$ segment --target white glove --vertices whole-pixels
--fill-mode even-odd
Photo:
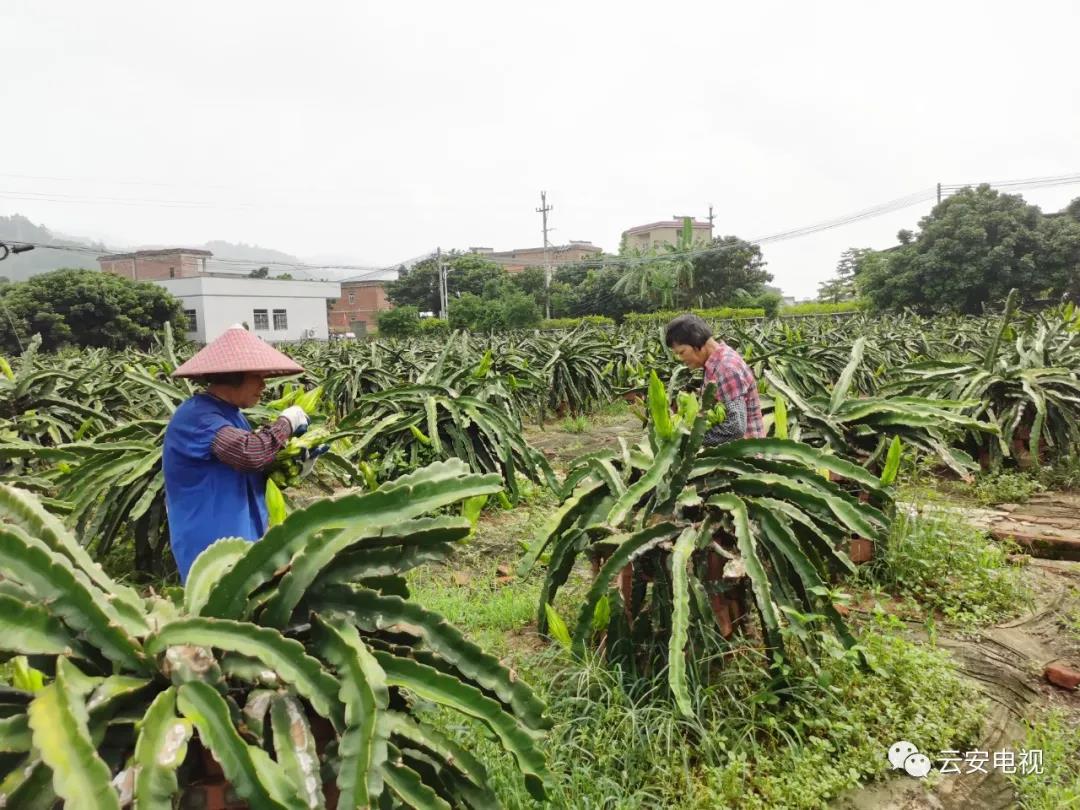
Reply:
[[[281,417],[287,418],[291,424],[294,435],[297,430],[304,426],[307,426],[309,419],[305,411],[299,406],[294,405],[284,409],[281,413]]]

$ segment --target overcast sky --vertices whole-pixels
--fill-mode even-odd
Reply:
[[[1073,2],[782,2],[733,3],[561,2],[191,2],[6,0],[0,8],[0,214],[19,212],[58,231],[105,238],[115,244],[245,241],[308,257],[347,256],[357,263],[384,265],[432,250],[483,245],[499,249],[540,245],[539,191],[547,189],[555,242],[586,239],[614,252],[624,228],[677,215],[716,213],[716,233],[756,238],[852,212],[935,185],[1080,173],[1080,4]],[[811,296],[848,246],[886,247],[930,208],[924,204],[891,215],[763,248],[776,282],[790,295]],[[1055,211],[1080,193],[1080,185],[1025,192],[1026,199]]]

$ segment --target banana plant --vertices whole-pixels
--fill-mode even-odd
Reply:
[[[831,628],[842,644],[851,649],[856,643],[832,602],[831,578],[855,570],[844,549],[853,535],[881,541],[887,526],[892,496],[876,477],[858,465],[791,440],[749,438],[701,451],[702,440],[713,416],[714,385],[706,391],[702,406],[694,396],[683,394],[673,416],[663,384],[652,374],[648,396],[650,419],[648,438],[636,447],[587,455],[573,463],[565,483],[562,505],[539,531],[520,569],[527,575],[542,558],[548,559],[538,614],[539,629],[547,633],[551,605],[582,554],[592,558],[595,576],[571,623],[571,650],[581,655],[589,643],[600,638],[607,659],[629,673],[649,673],[666,666],[671,693],[683,714],[690,714],[686,668],[717,632],[729,632],[715,606],[746,581],[775,666],[782,664],[789,644],[800,644],[813,657],[822,653],[821,635],[804,631],[808,622]],[[846,477],[867,495],[866,503],[820,474],[822,470]],[[617,576],[624,579],[623,587],[611,587]]]
[[[47,808],[59,802],[70,808],[169,808],[202,777],[197,747],[209,752],[241,799],[257,808],[490,807],[498,805],[483,764],[450,736],[431,708],[481,723],[511,758],[533,797],[543,801],[549,778],[537,740],[549,723],[543,704],[522,681],[439,616],[410,600],[403,574],[418,565],[445,559],[470,530],[469,518],[446,513],[469,499],[500,491],[498,476],[473,474],[458,460],[431,465],[366,493],[327,500],[295,512],[256,543],[224,538],[209,547],[195,560],[186,588],[174,598],[143,597],[105,575],[70,531],[24,491],[0,485],[0,649],[8,656],[26,656],[37,674],[0,693],[0,807]]]

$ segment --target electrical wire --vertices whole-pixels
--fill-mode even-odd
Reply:
[[[627,256],[600,256],[568,262],[555,262],[557,269],[597,269],[610,266],[632,267],[655,262],[694,258],[742,248],[742,242],[759,245],[772,244],[819,233],[902,210],[935,199],[938,190],[934,187],[924,189],[839,217],[746,240],[736,244],[704,247],[655,255]],[[207,265],[249,267],[260,266],[308,271],[329,270],[355,270],[367,277],[429,259],[436,254],[432,252],[377,268],[347,264],[323,265],[295,262],[232,259],[207,257]],[[1012,188],[1041,188],[1080,183],[1080,175],[1074,174],[1006,181],[989,184],[995,187]],[[90,246],[66,245],[26,242],[38,248],[83,253],[98,256],[130,252],[95,248]],[[523,267],[545,267],[549,262],[543,258],[522,258],[498,262]],[[955,184],[941,184],[942,195],[951,195],[969,185]],[[193,201],[155,201],[159,203],[181,206],[201,205]],[[6,194],[0,190],[0,199]],[[127,201],[113,200],[122,204]]]

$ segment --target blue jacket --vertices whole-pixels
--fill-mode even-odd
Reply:
[[[163,467],[167,510],[172,550],[182,581],[186,581],[191,566],[197,556],[215,540],[226,537],[237,537],[252,541],[258,540],[269,527],[265,499],[266,474],[261,471],[241,471],[224,464],[211,453],[211,446],[217,432],[226,425],[251,431],[249,423],[237,407],[204,393],[190,398],[178,407],[166,429],[163,452]]]

